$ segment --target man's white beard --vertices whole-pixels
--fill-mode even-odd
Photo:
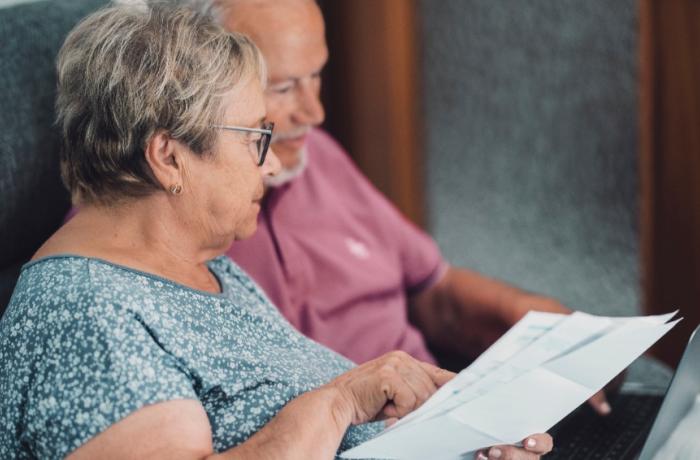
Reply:
[[[308,154],[305,146],[298,151],[299,159],[296,165],[291,168],[284,168],[276,176],[264,176],[264,185],[267,187],[279,187],[291,181],[303,173],[307,166],[308,160]]]

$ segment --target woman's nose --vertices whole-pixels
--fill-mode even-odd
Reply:
[[[274,176],[280,172],[281,168],[281,164],[279,159],[275,153],[273,148],[270,146],[261,169],[262,176]]]

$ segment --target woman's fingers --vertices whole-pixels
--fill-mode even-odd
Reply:
[[[442,385],[453,378],[455,374],[416,360],[405,352],[395,351],[355,368],[337,377],[331,384],[341,389],[347,400],[354,410],[353,423],[357,424],[372,420],[403,417],[421,405]]]
[[[380,421],[384,420],[385,421],[393,419],[398,419],[401,417],[398,415],[399,411],[391,401],[384,406],[374,420]]]
[[[535,434],[530,436],[523,441],[523,445],[526,450],[543,455],[549,453],[553,448],[553,440],[551,436],[545,432],[541,434]]]
[[[488,450],[479,452],[476,457],[477,460],[539,460],[541,456],[535,453],[529,452],[521,448],[518,448],[514,446],[494,446]]]
[[[387,370],[391,369],[398,375],[403,382],[403,385],[398,387],[403,391],[407,391],[404,402],[397,401],[395,397],[401,397],[403,393],[399,393],[391,400],[398,411],[402,413],[402,409],[408,409],[408,412],[398,415],[402,416],[420,406],[437,390],[438,386],[448,379],[452,377],[451,373],[445,374],[445,371],[429,364],[420,362],[404,352],[399,352],[392,353],[382,369]],[[414,405],[411,407],[407,406],[410,402]],[[385,415],[388,411],[384,411]],[[393,382],[399,384],[399,382]]]
[[[437,387],[440,387],[455,377],[456,373],[437,367],[428,363],[418,361],[419,364]]]
[[[510,445],[499,446],[495,446],[483,451],[477,452],[476,460],[535,460],[548,453],[553,449],[553,441],[550,435],[546,434],[534,434],[523,440],[523,447],[518,447]]]
[[[438,389],[432,378],[421,366],[417,365],[417,361],[400,369],[399,374],[404,381],[413,391],[417,398],[417,402],[416,407],[418,407],[434,393]]]
[[[390,417],[392,418],[387,418],[384,422],[385,428],[386,428],[390,427],[396,423],[399,419],[395,417]]]
[[[387,404],[383,411],[385,417],[396,417],[401,418],[415,409],[419,404],[419,399],[411,387],[407,385],[403,378],[396,372],[391,373],[386,371],[387,375],[383,379],[382,390],[386,396],[387,400],[391,404]]]

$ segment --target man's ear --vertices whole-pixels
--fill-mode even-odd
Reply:
[[[157,180],[161,185],[164,190],[169,190],[175,186],[182,186],[183,182],[183,167],[184,153],[182,145],[170,137],[166,131],[160,130],[154,133],[148,141],[145,150],[145,159]]]

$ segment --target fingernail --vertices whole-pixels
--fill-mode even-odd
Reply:
[[[526,442],[527,447],[532,448],[536,446],[536,442],[535,439],[532,438],[528,438]]]
[[[502,454],[501,450],[497,448],[493,447],[495,448],[491,448],[489,452],[489,456],[492,458],[500,458]]]
[[[477,460],[488,460],[488,459],[484,454],[480,452],[477,457]]]
[[[600,405],[600,411],[603,415],[607,415],[610,414],[612,410],[610,404],[607,402],[605,402]]]

